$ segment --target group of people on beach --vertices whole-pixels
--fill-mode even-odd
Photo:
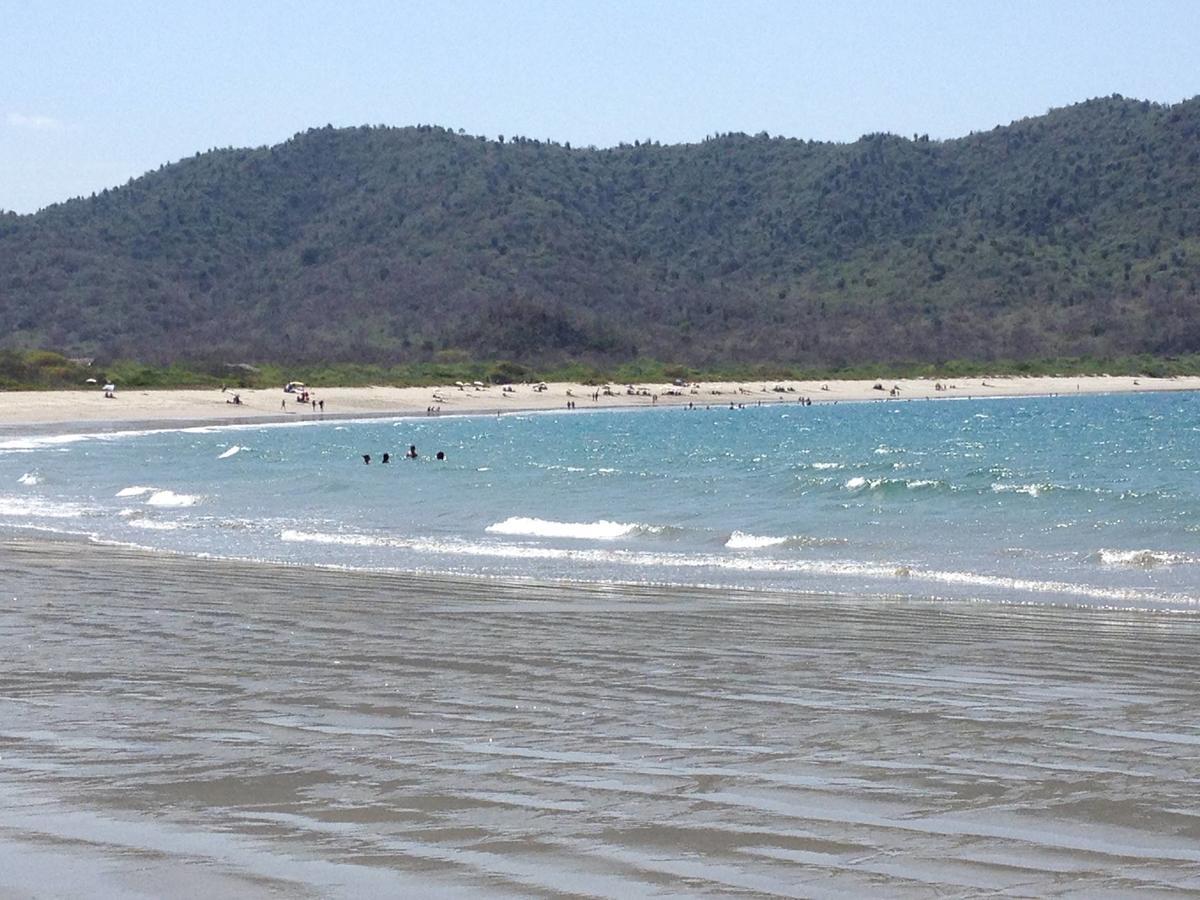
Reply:
[[[297,400],[298,403],[306,403],[311,402],[313,412],[324,412],[324,399],[302,399],[298,397]],[[287,402],[285,397],[281,402],[281,409],[286,411],[287,407]],[[306,393],[305,398],[309,397]]]
[[[416,446],[411,444],[408,450],[404,455],[404,458],[416,460],[419,456]],[[389,464],[391,460],[391,456],[390,452],[383,452],[381,459],[381,464]],[[444,461],[446,458],[444,451],[437,451],[434,458],[439,461]],[[372,458],[370,454],[361,454],[365,465],[369,465]]]

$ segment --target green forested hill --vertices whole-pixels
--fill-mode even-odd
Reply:
[[[847,145],[732,134],[685,146],[642,143],[599,151],[522,138],[493,142],[434,127],[316,129],[275,147],[202,153],[108,191],[24,216],[0,215],[0,344],[156,360],[235,359],[405,361],[456,349],[477,356],[545,363],[575,358],[610,362],[644,356],[702,365],[747,361],[830,367],[862,361],[976,359],[1195,352],[1200,342],[1200,97],[1171,107],[1115,97],[1089,102],[944,143],[878,134]]]

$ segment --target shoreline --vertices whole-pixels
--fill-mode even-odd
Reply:
[[[868,610],[881,616],[892,608],[938,610],[945,615],[968,615],[977,610],[1018,620],[1050,611],[1067,616],[1097,615],[1104,621],[1113,616],[1148,626],[1200,620],[1200,609],[1097,605],[1080,602],[1029,603],[1025,601],[863,588],[844,590],[715,584],[710,582],[650,582],[469,572],[375,568],[350,565],[196,553],[99,537],[93,534],[8,525],[0,521],[0,554],[35,559],[61,554],[150,566],[189,567],[231,578],[258,579],[346,581],[393,594],[417,591],[501,601],[556,604],[564,593],[590,602],[643,603],[673,602],[685,597],[697,602],[727,602],[824,609],[840,607]]]
[[[554,411],[738,405],[757,406],[817,403],[1040,397],[1093,394],[1200,391],[1200,376],[1159,377],[1103,376],[1041,376],[997,378],[723,382],[700,382],[682,386],[654,383],[600,387],[565,382],[547,383],[542,391],[531,385],[514,385],[510,391],[497,386],[389,387],[332,387],[311,389],[312,398],[325,403],[325,411],[313,410],[279,388],[238,390],[196,389],[119,389],[113,399],[98,391],[0,391],[0,430],[30,427],[45,429],[82,424],[111,429],[124,426],[171,427],[267,424],[449,415],[489,415]],[[240,396],[241,404],[230,402],[235,393]]]
[[[682,878],[699,893],[870,895],[884,885],[902,894],[1049,894],[1195,890],[1200,880],[1194,821],[1180,805],[1200,775],[1193,730],[1179,715],[1193,705],[1199,623],[1088,608],[956,606],[752,602],[698,592],[534,592],[448,581],[288,569],[40,541],[0,541],[7,600],[0,659],[8,726],[0,775],[0,893],[71,895],[84,882],[103,895],[190,893],[214,897],[648,895]]]

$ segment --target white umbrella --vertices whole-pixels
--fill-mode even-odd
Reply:
[[[94,384],[98,383],[96,378],[87,378],[84,383],[90,384]]]
[[[482,382],[478,381],[473,382],[474,387],[475,386],[480,387],[484,386]]]

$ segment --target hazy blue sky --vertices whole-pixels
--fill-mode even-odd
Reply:
[[[0,0],[0,208],[23,212],[112,185],[202,149],[277,143],[310,126],[433,123],[486,135],[521,135],[602,146],[644,138],[687,143],[716,132],[743,131],[848,141],[872,130],[954,137],[1111,92],[1171,103],[1200,93],[1200,0],[1104,2],[958,0],[954,2],[759,2],[732,0],[457,2],[277,2],[261,0],[119,2],[115,0]]]

